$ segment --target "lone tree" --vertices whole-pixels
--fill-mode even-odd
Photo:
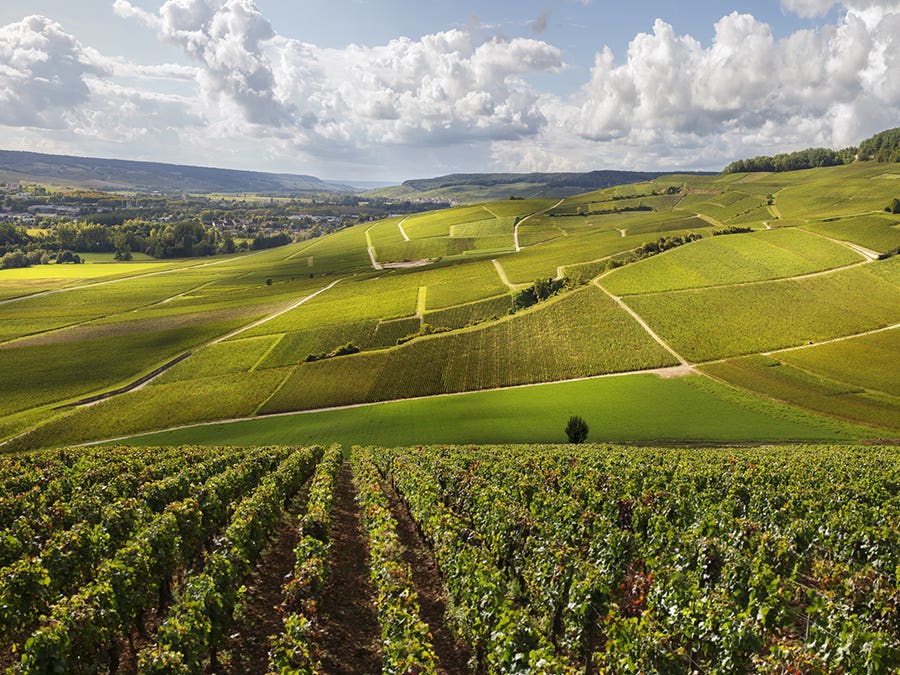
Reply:
[[[571,416],[568,422],[565,431],[570,442],[576,444],[584,443],[589,433],[589,428],[585,420],[579,416]]]

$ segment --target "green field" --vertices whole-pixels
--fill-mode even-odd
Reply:
[[[677,359],[657,343],[652,331],[689,362],[729,361],[706,372],[743,389],[784,400],[794,407],[876,425],[885,433],[898,431],[893,332],[777,354],[778,366],[763,366],[770,351],[810,345],[889,327],[900,322],[900,257],[872,262],[849,244],[889,253],[897,246],[897,219],[883,212],[897,184],[878,177],[899,171],[898,166],[861,164],[808,171],[716,176],[678,175],[556,199],[506,199],[366,223],[280,248],[203,260],[109,262],[106,253],[83,265],[46,266],[0,272],[1,441],[24,432],[17,448],[55,443],[57,433],[80,440],[195,422],[566,380],[676,365]],[[53,410],[57,404],[123,387],[175,357],[188,356],[142,388],[88,408]],[[513,313],[515,295],[546,277],[565,280],[557,296]],[[702,239],[647,257],[659,239],[699,233]],[[750,223],[755,232],[712,237],[710,232],[724,225]],[[425,266],[379,269],[378,263],[427,259]],[[666,417],[658,438],[680,438],[679,426]],[[590,282],[600,283],[646,323],[647,328]],[[361,353],[308,362],[347,346]],[[772,440],[794,438],[773,427]],[[514,251],[513,232],[518,222],[520,252]]]
[[[707,238],[612,272],[602,283],[617,296],[758,281],[801,275],[860,262],[865,258],[848,248],[794,228]]]
[[[197,442],[238,444],[303,443],[308,438],[327,437],[348,446],[363,443],[393,445],[436,443],[543,442],[563,442],[565,422],[572,413],[584,416],[591,428],[590,438],[624,442],[645,442],[665,438],[675,442],[751,442],[775,439],[840,440],[877,435],[878,432],[859,429],[743,394],[700,377],[664,379],[651,375],[636,375],[379,404],[342,410],[271,417],[141,436],[126,441],[136,445],[165,445]]]
[[[818,342],[888,326],[900,321],[900,288],[891,280],[900,268],[900,259],[893,259],[816,276],[751,284],[628,296],[627,303],[679,352],[689,360],[697,362]]]

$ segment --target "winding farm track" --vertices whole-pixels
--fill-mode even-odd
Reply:
[[[565,198],[562,198],[554,205],[548,208],[528,215],[521,219],[514,227],[514,244],[516,252],[520,252],[521,248],[519,241],[519,226],[525,223],[526,221],[534,216],[549,212],[551,210],[558,207],[564,203]]]
[[[408,242],[410,239],[408,235],[403,226],[403,224],[410,218],[407,216],[397,223],[397,226],[404,240]]]

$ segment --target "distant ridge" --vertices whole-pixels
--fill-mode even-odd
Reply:
[[[329,183],[310,175],[280,174],[139,161],[95,158],[0,150],[0,180],[7,182],[37,182],[89,189],[171,193],[193,192],[206,193],[212,192],[235,193],[247,192],[262,193],[331,193],[352,192],[353,188],[341,184]]]
[[[652,180],[673,172],[644,172],[609,170],[599,170],[590,172],[530,173],[490,173],[454,174],[428,179],[406,180],[403,185],[418,191],[423,191],[460,186],[478,186],[487,187],[504,185],[525,184],[543,185],[548,188],[578,189],[582,191],[590,191],[628,183]],[[696,175],[707,175],[698,171]]]
[[[399,199],[422,200],[445,200],[455,203],[472,203],[497,199],[553,197],[566,197],[620,185],[650,181],[664,176],[675,175],[677,172],[665,171],[641,172],[636,171],[599,170],[586,172],[487,173],[458,173],[433,178],[407,180],[401,185],[369,191],[370,195]],[[715,175],[715,172],[678,172],[678,175]]]

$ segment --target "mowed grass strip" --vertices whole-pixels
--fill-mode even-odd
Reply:
[[[754,355],[738,359],[702,366],[704,372],[753,392],[821,413],[890,430],[894,433],[900,431],[900,398],[866,391],[858,386],[826,379],[793,366],[779,358]]]
[[[832,343],[777,353],[776,357],[780,360],[831,379],[864,388],[877,390],[900,398],[900,378],[898,374],[898,358],[900,354],[900,329],[893,329]]]
[[[861,256],[846,247],[805,231],[794,229],[784,229],[706,238],[616,270],[603,279],[604,286],[617,295],[625,295],[757,281],[800,275],[852,264],[864,260]]]
[[[673,365],[675,361],[632,318],[596,287],[586,287],[509,319],[459,332],[424,337],[383,353],[354,355],[300,366],[292,377],[264,407],[263,412],[273,412],[506,386]],[[346,368],[355,375],[351,393],[330,383],[344,378]],[[325,397],[324,392],[333,392],[332,398]]]
[[[810,277],[752,284],[628,296],[626,301],[659,335],[688,360],[699,362],[818,342],[889,326],[900,321],[900,288],[889,280],[895,275],[898,261],[892,259]]]
[[[428,444],[513,443],[558,443],[567,441],[563,429],[573,413],[585,417],[590,427],[589,441],[660,443],[668,441],[693,443],[840,440],[871,437],[872,431],[781,405],[698,376],[664,379],[651,375],[630,375],[615,377],[387,403],[341,410],[264,418],[234,423],[198,427],[136,438],[125,442],[138,445],[219,444],[249,445],[324,442],[340,442],[347,447],[369,443],[395,447]]]

